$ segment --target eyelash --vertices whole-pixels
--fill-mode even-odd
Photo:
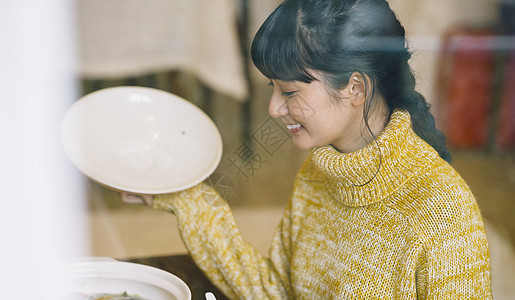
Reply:
[[[282,92],[282,95],[288,97],[292,96],[298,91],[292,91],[288,92]],[[271,80],[268,84],[268,86],[272,86],[273,87],[274,85],[272,81]]]
[[[282,92],[282,95],[285,96],[289,97],[294,95],[296,92],[297,91],[293,91],[289,92]]]

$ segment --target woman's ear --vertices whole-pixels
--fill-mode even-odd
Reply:
[[[365,82],[366,78],[362,77],[364,76],[357,72],[355,72],[352,74],[346,89],[348,91],[349,95],[351,98],[351,104],[356,107],[364,104],[366,96]]]

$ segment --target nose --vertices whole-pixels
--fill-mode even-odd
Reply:
[[[274,118],[276,118],[284,116],[288,114],[288,108],[287,103],[281,93],[274,90],[274,91],[270,99],[269,106],[269,114]]]

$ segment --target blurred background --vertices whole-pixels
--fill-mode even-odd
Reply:
[[[271,92],[266,80],[254,68],[248,57],[250,41],[262,22],[280,1],[272,0],[75,0],[72,6],[69,1],[51,1],[52,5],[38,8],[54,38],[56,32],[66,39],[44,41],[45,31],[35,45],[43,48],[59,45],[65,54],[52,56],[48,63],[65,66],[50,83],[58,90],[65,83],[69,89],[52,99],[60,99],[54,122],[63,110],[81,96],[103,88],[124,85],[148,86],[172,92],[189,100],[205,111],[214,121],[221,132],[224,144],[224,155],[214,177],[233,210],[244,237],[265,254],[290,194],[294,177],[307,152],[295,149],[287,139],[272,150],[260,148],[259,136],[274,129],[268,115],[268,98]],[[496,299],[514,299],[515,293],[515,140],[515,0],[389,0],[390,4],[405,27],[413,56],[410,62],[417,76],[417,88],[432,105],[438,127],[446,133],[454,158],[453,165],[469,184],[476,197],[486,222],[491,250],[494,295]],[[135,205],[122,204],[116,193],[82,177],[59,157],[53,159],[65,165],[56,178],[75,178],[59,196],[77,203],[71,210],[80,234],[72,239],[79,249],[71,251],[90,255],[123,258],[185,253],[172,215]],[[24,182],[31,182],[22,172],[33,172],[29,165],[19,173]],[[42,26],[39,22],[25,30],[27,35]],[[64,8],[59,16],[48,11],[51,7]],[[27,105],[21,105],[14,110],[24,111]],[[21,113],[26,123],[31,121],[25,113]],[[27,19],[33,20],[33,15],[23,12]],[[11,226],[0,223],[9,233]],[[36,191],[24,196],[33,199]],[[27,99],[38,98],[33,94],[28,94]],[[11,172],[4,171],[5,178],[11,176]],[[24,147],[30,147],[30,142],[23,142]],[[25,135],[32,136],[30,127]],[[49,146],[48,154],[56,150]],[[38,78],[45,78],[44,70]],[[18,71],[18,64],[11,68]]]

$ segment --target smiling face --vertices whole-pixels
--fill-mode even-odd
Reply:
[[[346,87],[339,91],[337,97],[329,93],[323,82],[319,80],[315,80],[310,83],[294,81],[271,80],[274,89],[270,100],[269,109],[270,115],[275,118],[280,118],[291,134],[294,143],[298,148],[307,149],[331,144],[340,151],[346,153],[354,151],[363,147],[371,141],[371,135],[366,133],[363,117],[363,104],[365,100],[364,78],[357,74],[352,76]]]

